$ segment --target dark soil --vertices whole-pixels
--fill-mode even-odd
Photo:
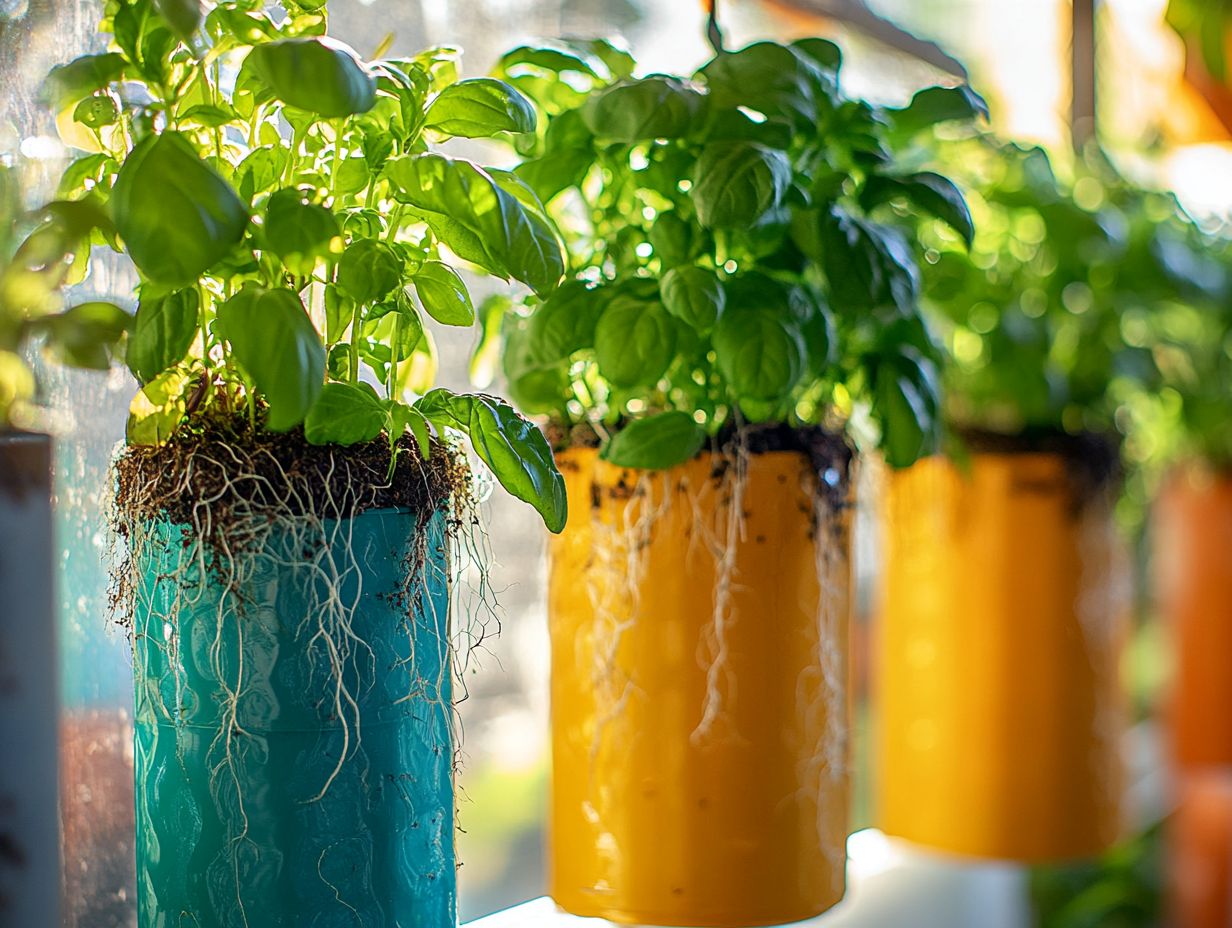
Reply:
[[[778,452],[793,452],[805,455],[819,478],[818,486],[838,507],[848,503],[850,473],[853,453],[845,438],[817,426],[794,427],[777,423],[770,424],[745,425],[739,430],[733,425],[725,426],[701,453],[714,452],[718,454],[713,474],[714,479],[721,479],[732,465],[739,441],[751,455]],[[601,439],[587,422],[569,427],[553,420],[545,428],[549,443],[557,452],[571,449],[600,447]],[[622,478],[611,490],[612,496],[625,497],[633,493],[634,480]],[[837,471],[838,479],[832,483],[825,479],[826,472]],[[568,469],[568,461],[561,463],[562,469]]]
[[[1076,504],[1080,506],[1115,492],[1124,477],[1119,441],[1113,436],[1091,433],[1072,434],[1049,428],[1031,428],[1012,435],[976,429],[958,429],[956,433],[961,449],[969,453],[1049,453],[1059,455],[1065,462]]]
[[[465,485],[465,463],[439,444],[425,461],[412,437],[404,436],[397,444],[396,465],[390,478],[391,449],[385,437],[348,447],[311,445],[300,428],[283,434],[251,429],[246,422],[215,421],[192,431],[185,430],[160,446],[129,446],[116,462],[118,526],[122,532],[126,523],[164,517],[177,524],[194,524],[194,510],[207,500],[211,530],[223,533],[239,512],[248,517],[266,507],[277,517],[308,515],[348,518],[369,510],[401,508],[425,514],[439,510],[454,493]]]

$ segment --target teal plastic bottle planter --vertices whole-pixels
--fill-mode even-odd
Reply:
[[[140,928],[361,928],[452,928],[456,923],[447,542],[443,512],[424,523],[410,512],[379,509],[339,522],[274,530],[258,546],[202,568],[202,548],[183,525],[153,524],[142,548],[134,627],[138,908]]]

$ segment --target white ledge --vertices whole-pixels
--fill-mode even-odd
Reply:
[[[1025,928],[1029,923],[1024,871],[1013,863],[973,862],[917,849],[868,829],[850,836],[848,847],[848,890],[846,900],[822,916],[799,924],[798,928],[989,928]],[[609,923],[599,919],[575,917],[559,911],[551,899],[544,897],[470,923],[468,928],[601,928]]]

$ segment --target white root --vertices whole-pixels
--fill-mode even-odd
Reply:
[[[131,487],[125,513],[114,506],[109,514],[113,527],[111,608],[117,621],[127,630],[137,665],[143,648],[161,648],[170,680],[137,680],[161,717],[174,720],[197,709],[185,678],[181,617],[199,611],[205,596],[217,596],[208,651],[208,670],[223,694],[218,729],[209,748],[211,790],[235,801],[236,823],[228,837],[238,911],[245,926],[248,922],[241,893],[240,863],[246,843],[252,853],[241,773],[243,757],[262,747],[263,735],[245,729],[240,707],[251,690],[250,669],[245,666],[245,638],[249,625],[260,628],[247,597],[271,575],[305,593],[308,600],[298,629],[310,653],[319,648],[328,666],[328,680],[312,680],[340,734],[342,746],[335,766],[306,804],[322,801],[349,763],[361,756],[363,692],[352,692],[357,682],[375,680],[377,655],[353,624],[363,595],[364,560],[375,553],[355,549],[353,516],[361,511],[346,451],[332,456],[331,467],[341,469],[342,495],[330,493],[330,479],[309,486],[304,475],[288,473],[270,451],[214,441],[185,451],[187,458],[156,486]],[[397,701],[425,700],[448,705],[448,735],[457,764],[463,742],[454,693],[466,693],[462,671],[498,616],[488,574],[489,553],[473,492],[457,485],[442,535],[423,518],[398,596],[409,661],[414,664],[416,639],[425,624],[445,630],[437,638],[439,675],[434,681],[411,676],[411,686]],[[159,500],[193,499],[184,545],[176,543],[170,572],[151,584],[142,574],[164,543],[153,520],[132,515],[159,511]],[[196,478],[203,468],[229,477],[214,494],[201,496]],[[164,630],[161,641],[144,634],[138,616],[157,616]],[[217,507],[224,497],[230,501],[225,527],[217,523]],[[428,550],[428,544],[444,545],[444,567]],[[440,590],[449,589],[445,607],[453,616],[438,614]],[[431,746],[438,754],[451,746],[443,743]],[[168,688],[176,704],[166,705]],[[366,787],[368,770],[358,771]]]

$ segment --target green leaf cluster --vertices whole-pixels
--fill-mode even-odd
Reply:
[[[1129,182],[1097,151],[1078,161],[1063,178],[1043,151],[985,137],[933,143],[931,157],[960,171],[978,230],[969,251],[923,231],[929,250],[923,276],[925,299],[950,355],[945,376],[948,418],[959,425],[1012,433],[1025,428],[1130,434],[1130,457],[1142,457],[1135,444],[1154,440],[1132,427],[1160,402],[1175,406],[1204,452],[1220,460],[1232,460],[1227,383],[1232,371],[1232,321],[1228,247],[1201,229],[1170,195],[1149,191]]]
[[[44,326],[65,361],[105,367],[108,353],[78,336],[127,332],[126,362],[141,385],[128,428],[131,443],[158,442],[216,416],[248,417],[253,427],[277,431],[302,428],[311,443],[347,445],[385,437],[393,448],[409,432],[427,455],[436,439],[461,433],[511,493],[535,505],[554,531],[564,525],[563,484],[542,436],[508,407],[483,396],[456,396],[430,387],[436,364],[432,325],[471,326],[477,317],[459,265],[524,284],[549,300],[565,272],[561,245],[536,194],[519,177],[436,150],[451,137],[518,137],[536,132],[536,108],[516,87],[496,79],[459,80],[457,49],[443,48],[369,61],[327,35],[324,3],[289,3],[280,11],[259,0],[221,0],[206,7],[179,0],[106,0],[102,24],[110,48],[53,69],[44,89],[66,142],[84,152],[65,173],[50,219],[72,232],[53,239],[39,229],[20,248],[50,259],[22,264],[56,270],[86,265],[95,244],[127,254],[141,277],[135,316],[90,304]]]
[[[110,303],[94,302],[64,309],[61,289],[84,278],[85,262],[80,255],[94,243],[101,243],[112,233],[109,220],[93,197],[75,201],[54,201],[32,212],[26,210],[22,198],[22,161],[10,165],[0,162],[0,431],[15,428],[19,410],[35,398],[35,377],[27,362],[29,345],[40,343],[52,359],[83,368],[106,369],[125,340],[131,319],[122,309]]]
[[[786,44],[763,42],[720,54],[690,76],[653,74],[636,78],[633,58],[608,42],[572,42],[515,48],[501,59],[493,75],[526,95],[539,115],[537,130],[512,140],[522,160],[512,173],[539,198],[569,248],[566,283],[551,294],[534,294],[495,316],[480,350],[486,357],[498,341],[511,395],[521,408],[571,424],[587,421],[610,438],[602,453],[616,464],[665,468],[691,456],[720,430],[747,422],[840,426],[862,410],[879,426],[881,446],[896,466],[936,450],[939,434],[939,353],[920,310],[919,223],[945,224],[938,234],[960,245],[973,236],[972,218],[956,185],[938,173],[906,171],[902,155],[919,131],[938,122],[978,118],[984,102],[967,88],[925,90],[906,106],[892,111],[846,96],[840,89],[841,52],[828,40],[808,39]]]

